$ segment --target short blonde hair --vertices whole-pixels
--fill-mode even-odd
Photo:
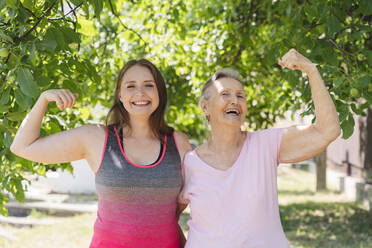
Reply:
[[[239,72],[230,68],[222,68],[213,74],[211,78],[207,80],[207,81],[203,86],[202,90],[201,99],[205,99],[208,100],[210,96],[208,93],[209,91],[207,90],[213,83],[219,79],[224,78],[231,78],[236,80],[242,83],[242,81]]]

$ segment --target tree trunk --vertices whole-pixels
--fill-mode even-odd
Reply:
[[[366,144],[364,148],[365,150],[363,151],[365,156],[364,165],[365,174],[365,178],[367,181],[371,181],[372,179],[372,132],[372,108],[369,108],[367,113],[366,130]]]
[[[326,177],[327,159],[327,154],[325,149],[324,151],[315,157],[316,165],[316,190],[318,191],[327,189],[326,182]]]

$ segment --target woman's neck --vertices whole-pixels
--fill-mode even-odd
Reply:
[[[132,118],[130,120],[130,130],[127,131],[129,132],[124,132],[124,137],[129,136],[129,137],[138,138],[153,138],[155,137],[149,123],[149,119],[142,119],[136,118],[138,119]]]
[[[244,139],[245,137],[244,132],[241,131],[240,127],[222,126],[215,127],[211,126],[211,133],[209,138],[207,142],[208,146],[208,149],[210,149],[214,151],[223,153],[232,149],[235,149],[241,147],[242,143],[244,143]]]

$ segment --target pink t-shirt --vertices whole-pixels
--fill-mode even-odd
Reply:
[[[180,202],[190,203],[190,219],[188,223],[190,228],[186,248],[276,248],[289,247],[281,225],[279,213],[277,191],[277,175],[278,155],[283,129],[267,129],[246,134],[247,138],[236,161],[228,170],[224,171],[213,168],[201,160],[194,150],[186,154],[184,164],[185,186],[179,198]]]

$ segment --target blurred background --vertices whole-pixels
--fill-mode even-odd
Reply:
[[[96,216],[97,198],[95,194],[94,175],[85,161],[77,161],[70,164],[45,165],[24,160],[12,154],[9,148],[18,127],[43,90],[54,88],[66,88],[80,95],[75,108],[60,112],[55,104],[50,104],[41,132],[42,136],[90,123],[103,123],[108,109],[113,102],[113,93],[119,71],[126,61],[145,57],[158,66],[166,80],[169,98],[167,109],[167,121],[173,127],[186,133],[193,144],[198,145],[207,137],[207,125],[198,106],[201,86],[215,71],[223,67],[232,67],[241,73],[247,95],[248,111],[243,129],[249,131],[273,127],[285,127],[296,124],[308,124],[314,121],[314,109],[307,77],[297,71],[282,70],[276,61],[292,47],[316,63],[338,111],[343,134],[317,157],[299,164],[283,164],[278,167],[278,182],[280,209],[283,228],[292,247],[372,247],[372,57],[372,3],[368,0],[208,0],[204,1],[188,0],[170,1],[148,0],[0,0],[0,217],[0,247],[87,247],[90,241]],[[187,233],[187,209],[179,221]]]

